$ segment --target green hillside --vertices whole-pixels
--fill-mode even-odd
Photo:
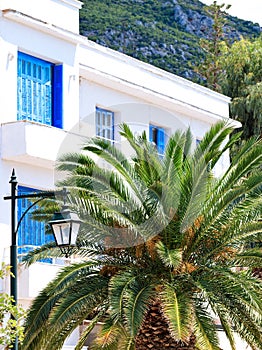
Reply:
[[[83,7],[80,12],[80,33],[93,41],[149,63],[178,75],[199,82],[199,78],[194,71],[194,66],[198,65],[203,57],[203,53],[199,46],[199,39],[209,35],[212,25],[212,20],[208,14],[205,5],[197,0],[174,0],[170,1],[160,0],[83,0]],[[225,30],[230,41],[238,40],[241,36],[248,37],[258,36],[261,31],[259,25],[227,15],[227,24]]]

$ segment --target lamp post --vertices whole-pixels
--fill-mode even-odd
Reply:
[[[47,198],[53,198],[57,195],[62,195],[64,199],[64,204],[61,213],[55,213],[53,218],[50,224],[55,238],[56,244],[68,258],[73,246],[76,244],[76,240],[80,225],[80,221],[76,213],[71,213],[65,202],[66,190],[58,191],[42,191],[40,192],[17,195],[17,180],[14,168],[9,182],[11,186],[11,195],[4,197],[4,200],[11,200],[11,235],[10,258],[11,271],[10,284],[10,294],[13,298],[13,303],[16,307],[18,301],[17,294],[17,236],[18,230],[23,219],[30,209],[40,201]],[[39,198],[29,206],[23,214],[16,225],[16,201],[23,198]],[[17,336],[13,344],[13,350],[18,350],[18,340]]]

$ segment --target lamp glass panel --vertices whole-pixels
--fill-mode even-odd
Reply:
[[[66,245],[70,244],[70,223],[57,223],[52,225],[53,227],[53,229],[57,242],[58,245]]]
[[[72,222],[72,227],[71,240],[71,244],[74,245],[75,245],[77,237],[79,231],[80,223],[76,222]]]

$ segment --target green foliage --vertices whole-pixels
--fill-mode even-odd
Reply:
[[[72,208],[77,211],[83,222],[75,251],[81,262],[65,267],[58,275],[34,300],[26,321],[23,350],[60,350],[65,339],[85,318],[91,321],[75,349],[80,349],[88,335],[98,321],[102,321],[104,326],[98,335],[92,349],[136,349],[136,343],[150,307],[155,303],[160,304],[162,316],[168,321],[170,332],[177,340],[187,342],[193,333],[196,337],[197,349],[219,350],[213,315],[219,318],[233,350],[236,346],[232,334],[232,328],[254,349],[261,349],[262,293],[262,283],[250,273],[255,266],[261,266],[261,249],[250,247],[250,241],[260,243],[262,239],[261,204],[261,190],[262,142],[256,138],[250,139],[232,161],[231,165],[221,178],[214,179],[212,172],[219,159],[237,139],[239,135],[228,141],[228,137],[233,129],[222,122],[213,126],[196,148],[192,150],[192,136],[189,130],[175,133],[170,139],[163,158],[159,158],[155,149],[145,136],[135,137],[127,125],[123,125],[121,133],[128,141],[133,150],[132,161],[112,145],[98,138],[91,139],[84,145],[85,154],[71,154],[63,156],[58,167],[69,175],[60,185],[70,189],[69,202]],[[26,256],[27,263],[32,263],[55,248],[49,245]],[[92,160],[93,154],[108,164],[105,170]]]
[[[200,39],[200,46],[207,52],[204,60],[197,68],[197,72],[201,74],[205,77],[207,86],[232,98],[230,109],[230,116],[235,119],[241,122],[243,131],[242,136],[242,140],[237,143],[231,151],[232,154],[238,152],[239,146],[253,135],[262,136],[262,85],[261,81],[262,73],[262,35],[256,39],[250,40],[242,38],[231,45],[225,40],[226,36],[224,31],[225,25],[225,15],[222,11],[226,5],[218,5],[215,0],[213,5],[208,8],[214,19],[212,35],[209,39]]]
[[[230,111],[232,118],[239,120],[243,126],[243,139],[246,140],[254,135],[260,136],[262,133],[262,87],[261,79],[262,75],[262,34],[260,37],[251,41],[243,38],[239,41],[234,43],[231,47],[225,49],[223,56],[221,58],[221,62],[224,72],[221,79],[222,92],[232,98],[231,108]]]
[[[7,294],[2,292],[0,295],[0,345],[11,346],[16,338],[16,336],[21,343],[24,338],[24,333],[23,335],[24,328],[22,325],[23,318],[25,317],[25,312],[21,306],[15,306],[13,298]],[[10,275],[10,267],[3,264],[0,270],[0,279],[4,279]],[[9,317],[12,315],[12,318]]]

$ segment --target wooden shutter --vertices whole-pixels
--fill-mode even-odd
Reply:
[[[164,153],[165,145],[165,129],[153,125],[149,125],[149,140],[150,142],[154,142],[156,144],[157,150],[159,154],[163,154]]]
[[[164,155],[165,143],[165,130],[162,128],[158,128],[157,131],[157,145],[158,153],[162,155],[163,153]]]
[[[17,120],[27,120],[39,122],[48,125],[52,125],[59,128],[63,127],[63,65],[54,65],[51,63],[23,53],[19,52],[18,57],[17,91]]]
[[[53,67],[53,118],[52,125],[58,128],[62,128],[63,126],[63,66],[61,65],[56,65],[54,66]]]
[[[153,139],[153,129],[156,128],[152,125],[149,125],[149,140],[150,142],[154,142]]]
[[[52,124],[52,64],[48,62],[23,53],[18,53],[17,101],[17,120],[28,120],[50,125]]]

